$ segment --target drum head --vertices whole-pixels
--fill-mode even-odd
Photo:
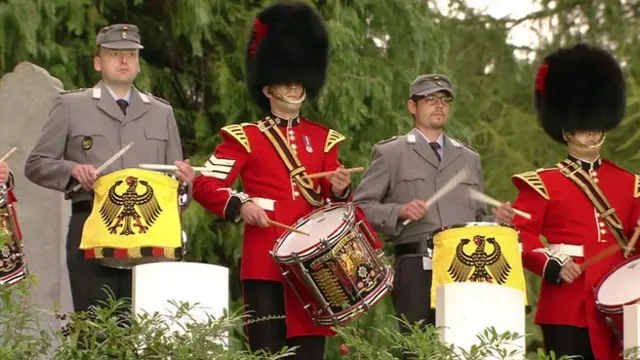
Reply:
[[[640,299],[640,286],[637,286],[637,281],[640,277],[640,258],[624,263],[608,275],[602,282],[596,294],[598,302],[604,306],[619,306],[635,302]]]
[[[308,236],[291,232],[283,240],[281,244],[275,253],[278,256],[287,256],[294,252],[299,253],[319,243],[322,238],[327,238],[332,235],[342,226],[349,208],[345,206],[339,206],[323,210],[319,210],[313,213],[300,223],[296,228],[310,235]]]

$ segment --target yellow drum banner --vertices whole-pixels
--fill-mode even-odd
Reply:
[[[178,258],[182,248],[181,221],[178,198],[179,182],[166,174],[142,169],[128,168],[99,177],[94,185],[94,197],[92,211],[84,226],[80,248],[85,251],[85,258],[107,258],[130,259],[146,257],[160,257],[172,259]]]
[[[433,270],[433,276],[431,292],[431,308],[436,308],[436,289],[441,285],[457,282],[486,282],[511,287],[522,291],[525,296],[525,305],[528,305],[525,278],[522,262],[518,233],[515,229],[495,223],[471,223],[455,226],[436,232],[433,238],[434,249],[432,262]]]

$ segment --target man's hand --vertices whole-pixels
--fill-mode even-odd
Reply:
[[[492,209],[495,216],[495,220],[498,222],[504,223],[511,224],[512,221],[515,215],[515,213],[512,207],[510,202],[505,202],[507,203],[503,203],[500,207]]]
[[[348,186],[350,185],[351,179],[350,173],[347,172],[343,166],[340,166],[335,173],[328,176],[329,179],[332,186],[332,190],[333,194],[338,195],[338,196],[343,195]]]
[[[175,161],[175,165],[178,169],[173,173],[179,181],[189,184],[192,182],[195,176],[195,170],[191,167],[188,159],[184,161]]]
[[[256,226],[265,227],[269,225],[267,221],[268,218],[264,210],[253,202],[250,201],[243,204],[240,210],[241,215],[244,222],[249,225]]]
[[[427,214],[427,209],[424,201],[417,199],[403,205],[402,205],[399,211],[399,217],[403,219],[409,219],[413,221],[419,220]]]
[[[72,168],[71,173],[72,177],[75,178],[86,191],[90,191],[93,187],[93,185],[97,177],[96,168],[92,165],[77,164]]]
[[[0,184],[6,184],[9,179],[10,174],[10,170],[8,165],[5,161],[0,161]]]
[[[562,280],[568,283],[572,283],[575,279],[581,275],[582,271],[579,265],[574,262],[573,260],[569,260],[562,268],[560,272],[560,276]]]

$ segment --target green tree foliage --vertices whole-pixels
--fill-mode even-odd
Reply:
[[[511,200],[516,194],[509,177],[514,173],[551,165],[564,155],[564,149],[544,135],[536,121],[532,106],[532,84],[536,63],[519,60],[514,56],[515,47],[507,43],[508,30],[526,20],[550,26],[549,40],[541,39],[541,55],[559,46],[583,40],[607,46],[625,63],[629,78],[629,111],[622,128],[611,133],[604,154],[629,169],[636,169],[640,160],[634,148],[638,141],[640,121],[636,71],[640,44],[636,41],[639,25],[637,3],[608,0],[570,1],[538,0],[543,9],[522,19],[495,19],[468,8],[462,0],[449,0],[452,11],[447,17],[438,12],[431,1],[315,0],[315,4],[326,18],[329,26],[332,51],[328,82],[319,101],[304,105],[304,115],[344,133],[348,139],[341,148],[341,159],[348,166],[367,166],[373,143],[410,130],[412,124],[406,110],[409,83],[419,74],[437,72],[449,75],[455,83],[457,96],[448,128],[450,134],[478,150],[482,156],[487,194],[501,200]],[[141,53],[142,71],[137,81],[138,86],[170,101],[178,119],[185,152],[194,164],[201,164],[220,141],[217,130],[230,123],[256,120],[260,115],[244,87],[243,54],[252,16],[270,1],[246,0],[5,0],[0,3],[0,17],[3,27],[0,37],[0,74],[10,72],[19,61],[30,61],[47,69],[62,81],[67,89],[92,86],[100,78],[93,69],[91,58],[95,51],[95,37],[99,28],[109,23],[126,22],[139,25],[145,49]],[[185,214],[184,224],[189,236],[189,260],[224,265],[231,269],[231,292],[235,310],[241,304],[238,280],[242,227],[216,218],[194,203]],[[374,310],[351,325],[366,328],[396,327],[390,298],[386,297]],[[539,279],[530,276],[529,297],[534,309]],[[337,359],[339,339],[332,339],[328,347],[329,359]],[[539,345],[537,331],[531,324],[531,314],[528,319],[532,349]],[[378,332],[366,330],[366,336],[372,341],[379,339]]]

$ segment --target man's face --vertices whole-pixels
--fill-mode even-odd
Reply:
[[[303,84],[293,83],[291,84],[284,84],[274,85],[270,87],[263,87],[263,92],[270,101],[271,107],[277,111],[284,111],[289,112],[294,111],[298,111],[302,105],[302,103],[304,92]]]
[[[594,156],[598,154],[600,150],[600,147],[593,147],[600,143],[602,139],[603,133],[602,131],[575,131],[577,132],[569,133],[565,134],[565,138],[568,142],[568,146],[570,151],[578,155],[587,156]],[[586,147],[588,146],[592,148]]]
[[[417,125],[430,129],[443,129],[448,119],[449,109],[453,99],[449,93],[441,91],[431,94],[416,101],[413,100],[409,100],[408,105],[408,109],[414,116]]]
[[[96,71],[102,72],[104,81],[115,84],[128,85],[133,83],[139,71],[139,53],[138,49],[115,50],[115,49],[100,48],[98,55],[94,59],[94,67]]]

